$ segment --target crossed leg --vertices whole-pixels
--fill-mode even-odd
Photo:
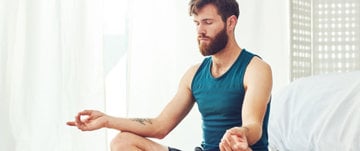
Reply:
[[[168,151],[168,148],[147,138],[142,137],[128,132],[120,132],[112,141],[110,147],[111,145],[111,151]]]

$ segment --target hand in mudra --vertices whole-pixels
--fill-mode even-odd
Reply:
[[[107,115],[101,112],[93,110],[85,110],[83,111],[78,113],[75,117],[75,121],[70,121],[66,123],[67,125],[71,126],[75,126],[79,129],[83,131],[90,131],[98,129],[105,127],[106,121],[106,117]]]
[[[246,136],[246,134],[247,128],[241,127],[235,127],[226,131],[219,145],[220,150],[223,151],[251,151],[251,147],[250,149]]]

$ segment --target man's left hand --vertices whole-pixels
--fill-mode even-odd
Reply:
[[[248,129],[245,127],[235,127],[226,131],[219,145],[220,150],[223,151],[251,151],[251,149],[248,144],[246,136]]]

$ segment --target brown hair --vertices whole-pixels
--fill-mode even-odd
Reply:
[[[197,15],[198,11],[206,5],[208,4],[212,4],[217,8],[218,12],[218,14],[223,18],[221,19],[225,22],[227,18],[233,15],[235,15],[238,19],[239,13],[240,13],[238,4],[236,0],[190,0],[189,5],[189,13],[191,17],[193,14]]]

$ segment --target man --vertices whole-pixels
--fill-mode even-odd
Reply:
[[[203,119],[203,141],[201,145],[203,150],[212,151],[230,151],[267,150],[268,143],[267,138],[267,124],[269,113],[269,103],[272,86],[272,75],[270,66],[258,57],[244,49],[240,48],[235,39],[234,31],[236,26],[239,13],[239,9],[236,0],[190,0],[190,15],[194,17],[194,21],[197,27],[199,48],[202,54],[206,57],[202,63],[192,67],[185,73],[180,82],[177,93],[158,116],[154,118],[144,119],[118,118],[107,115],[98,111],[87,110],[79,112],[74,121],[66,123],[72,126],[76,126],[81,130],[86,131],[99,129],[104,127],[115,129],[122,131],[112,140],[111,147],[112,151],[136,150],[157,151],[178,150],[173,148],[161,145],[147,138],[163,138],[178,125],[183,118],[187,115],[195,103],[198,103],[198,107]],[[81,120],[81,116],[88,116],[87,120]]]

